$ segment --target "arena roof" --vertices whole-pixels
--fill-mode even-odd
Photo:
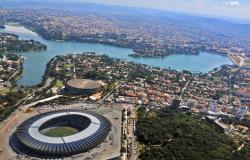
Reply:
[[[56,143],[58,144],[63,143],[67,143],[77,141],[88,137],[93,134],[99,129],[100,125],[100,121],[95,117],[89,114],[76,112],[64,112],[62,113],[58,113],[47,116],[40,119],[36,121],[32,124],[31,125],[28,131],[29,131],[30,136],[31,136],[35,139],[39,140],[46,143]],[[54,137],[50,137],[46,136],[41,133],[40,134],[39,128],[41,125],[45,123],[45,122],[57,117],[69,115],[69,114],[73,115],[79,115],[84,116],[90,119],[91,120],[91,124],[87,128],[80,132],[74,135],[65,137],[58,137],[60,138]]]
[[[67,83],[67,85],[74,88],[83,89],[96,89],[101,87],[101,84],[93,80],[87,79],[71,79],[73,80],[69,80]]]
[[[13,135],[16,137],[16,141],[10,141],[12,146],[17,146],[15,143],[19,143],[20,146],[25,148],[26,150],[30,150],[32,154],[40,155],[63,156],[70,156],[70,155],[86,151],[93,148],[102,142],[106,138],[108,134],[111,129],[111,125],[109,121],[104,117],[98,114],[90,112],[75,110],[63,110],[59,111],[55,111],[43,113],[29,119],[21,124]],[[64,122],[68,121],[66,117],[71,118],[69,117],[73,115],[78,117],[76,118],[83,118],[83,120],[90,120],[86,128],[79,132],[75,134],[69,136],[61,137],[49,137],[41,133],[40,130],[41,126],[50,121],[59,117],[63,118]],[[84,125],[82,124],[74,124],[77,125]],[[18,150],[14,147],[12,147],[16,150]]]

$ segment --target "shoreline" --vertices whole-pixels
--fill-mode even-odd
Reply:
[[[101,44],[96,42],[94,46],[90,45],[89,47],[88,44],[94,44],[85,42],[87,47],[83,46],[81,49],[83,42],[73,41],[77,44],[72,44],[72,48],[66,48],[64,49],[65,43],[72,41],[61,41],[55,48],[49,43],[53,43],[57,41],[52,40],[48,40],[43,38],[34,32],[25,27],[24,26],[25,30],[21,28],[22,31],[27,31],[27,36],[31,32],[30,36],[35,40],[38,39],[43,39],[45,44],[51,46],[46,52],[45,50],[44,56],[49,56],[50,54],[57,55],[63,55],[69,53],[82,53],[87,51],[91,51],[102,54],[106,54],[108,56],[113,58],[120,59],[150,66],[162,68],[171,68],[177,71],[188,70],[186,71],[195,72],[207,73],[210,71],[222,65],[227,64],[231,65],[232,64],[231,60],[227,57],[221,54],[217,54],[209,52],[204,52],[204,57],[202,53],[197,54],[197,58],[190,54],[172,54],[165,56],[159,56],[134,58],[129,54],[133,53],[131,49],[123,51],[123,47],[119,47],[111,45],[103,44],[105,50],[102,50],[98,45],[95,49],[95,45]],[[26,66],[26,72],[24,73],[22,78],[18,81],[18,85],[32,86],[35,85],[40,84],[42,78],[44,74],[45,69],[39,69],[39,73],[34,75],[32,70]],[[18,32],[18,28],[12,27],[10,32],[7,27],[6,33],[13,33],[15,28]],[[42,62],[36,60],[35,63],[39,63],[39,66],[41,66],[40,63],[46,63],[50,62],[46,60],[45,61],[41,60]],[[29,57],[29,52],[22,52],[21,55]],[[26,77],[32,78],[32,81],[26,82]],[[42,75],[40,74],[40,70],[44,70]],[[35,76],[40,78],[33,78],[30,76]],[[110,46],[111,51],[107,50]],[[32,64],[31,60],[29,60],[29,63]],[[34,33],[37,36],[33,36]],[[26,39],[26,37],[23,38]]]
[[[17,27],[22,27],[37,35],[46,40],[60,42],[77,42],[81,43],[98,44],[107,45],[109,46],[123,48],[130,49],[135,53],[127,55],[136,58],[154,58],[163,57],[163,58],[168,56],[177,54],[190,55],[197,55],[201,53],[202,52],[207,52],[213,54],[224,56],[226,56],[234,63],[228,55],[228,53],[222,53],[218,51],[211,51],[214,53],[212,53],[208,50],[197,50],[194,52],[190,51],[190,53],[186,53],[186,51],[180,52],[167,53],[159,54],[143,54],[136,51],[138,49],[135,49],[126,45],[123,45],[106,41],[91,40],[81,39],[81,37],[77,37],[74,39],[71,38],[65,39],[47,38],[40,33],[33,27],[28,26],[20,24],[21,23],[13,23],[7,24],[9,23],[5,24],[10,26]]]
[[[15,26],[14,24],[8,25],[4,25],[4,28],[1,28],[1,23],[0,26],[0,32],[2,36],[6,35],[7,38],[10,35],[16,38],[10,42],[12,43],[9,43],[11,49],[5,50],[3,51],[6,53],[18,53],[34,51],[42,51],[47,50],[48,46],[40,41],[32,39],[33,38],[27,39],[22,39],[19,34],[21,34],[25,31],[22,30],[25,29],[31,33],[33,34],[37,34],[36,33],[28,29],[23,26],[16,24]],[[6,32],[7,27],[9,29],[9,27],[15,27],[14,29],[18,28],[17,29],[17,31],[13,30],[13,28],[10,28],[10,30],[7,30]],[[19,48],[17,47],[15,49],[15,46],[20,46]],[[5,38],[8,40],[10,39]]]
[[[240,67],[246,67],[250,66],[250,64],[248,64],[245,62],[250,60],[250,58],[247,57],[243,54],[237,54],[229,53],[228,56],[231,60],[233,63],[234,64]]]

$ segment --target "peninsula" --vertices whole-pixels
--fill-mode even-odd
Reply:
[[[17,35],[13,34],[5,33],[0,33],[0,53],[7,52],[21,52],[35,50],[46,50],[47,48],[47,46],[38,41],[30,40],[19,40]]]

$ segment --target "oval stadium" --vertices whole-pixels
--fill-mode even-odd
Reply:
[[[16,130],[12,136],[10,143],[12,147],[15,151],[27,154],[31,156],[43,157],[47,156],[56,157],[65,157],[73,155],[79,153],[85,152],[95,147],[104,141],[108,135],[111,129],[111,123],[104,117],[100,115],[95,113],[78,110],[62,110],[60,111],[53,111],[40,114],[33,117],[27,120],[20,125]]]
[[[66,87],[66,91],[70,93],[81,94],[86,95],[90,95],[95,93],[101,88],[101,84],[96,81],[88,79],[73,79],[68,81],[67,82]]]

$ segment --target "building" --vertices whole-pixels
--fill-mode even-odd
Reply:
[[[240,120],[243,119],[248,110],[248,107],[240,107],[237,112],[236,115],[236,117],[240,119]]]
[[[212,98],[209,102],[209,108],[211,112],[217,112],[218,111],[217,102],[216,100],[212,100]]]
[[[222,132],[226,133],[230,132],[231,128],[230,130],[230,127],[225,124],[221,122],[220,122],[218,118],[213,116],[207,116],[205,117],[208,122],[216,125]]]
[[[111,129],[111,123],[104,117],[100,115],[95,113],[78,110],[62,110],[58,111],[53,111],[40,114],[29,119],[24,122],[19,126],[11,137],[10,142],[13,149],[17,152],[22,154],[26,154],[33,157],[45,158],[60,157],[65,157],[73,155],[79,153],[85,152],[95,147],[104,141],[108,135]],[[67,126],[68,127],[75,128],[78,132],[71,135],[63,136],[51,136],[45,135],[45,131],[59,127],[63,126]]]
[[[181,99],[179,97],[175,97],[177,98],[173,99],[171,107],[173,109],[178,109],[179,108],[181,103]]]
[[[73,80],[69,80],[66,84],[66,91],[67,93],[76,94],[81,94],[87,96],[89,96],[98,92],[101,88],[101,84],[93,80],[87,79],[71,79]]]

